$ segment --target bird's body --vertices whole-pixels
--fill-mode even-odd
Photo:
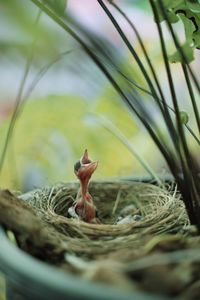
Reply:
[[[96,215],[96,208],[94,204],[94,202],[91,195],[87,192],[84,199],[82,197],[79,199],[77,201],[75,205],[75,210],[76,212],[80,217],[83,221],[90,223],[95,223]]]

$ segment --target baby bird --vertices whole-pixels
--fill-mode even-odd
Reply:
[[[82,220],[89,223],[99,223],[99,221],[96,217],[96,208],[92,197],[88,191],[89,180],[96,169],[98,165],[98,162],[96,161],[93,162],[89,159],[87,150],[85,150],[83,155],[79,161],[75,163],[74,167],[74,171],[77,177],[80,181],[80,187],[78,192],[77,195],[74,207],[75,212],[81,220]]]

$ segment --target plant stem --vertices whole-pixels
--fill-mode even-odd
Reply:
[[[48,7],[38,0],[29,0],[31,1],[48,15],[67,32],[82,46],[84,50],[87,54],[90,57],[103,73],[114,88],[120,96],[129,107],[131,111],[135,113],[135,114],[141,122],[146,128],[155,143],[164,157],[170,167],[171,170],[175,170],[173,174],[176,175],[178,172],[178,167],[174,157],[170,152],[169,148],[168,150],[168,145],[162,142],[159,139],[156,134],[154,130],[145,118],[139,114],[133,104],[130,100],[125,94],[118,84],[109,72],[104,65],[90,48],[64,21],[64,20],[59,17]],[[178,177],[177,180],[178,182]]]
[[[105,4],[102,0],[97,0],[100,5],[107,15],[113,24],[119,34],[129,50],[137,63],[147,83],[155,98],[156,99],[158,99],[158,97],[155,89],[150,77],[149,76],[143,64],[138,55],[131,44],[126,36],[119,25],[116,20],[111,13]],[[161,112],[162,110],[162,106],[159,105]]]
[[[153,97],[152,93],[146,89],[142,87],[134,81],[124,74],[119,70],[118,69],[119,74],[123,77],[130,83],[136,87],[140,90],[148,95],[151,95],[149,96]],[[187,124],[184,124],[184,125],[198,144],[199,146],[200,144],[200,139],[198,139],[198,138],[195,134],[191,127]],[[166,104],[169,110],[172,111],[175,115],[175,111],[170,105]],[[163,100],[159,99],[160,102],[163,102],[161,101]]]
[[[18,116],[22,111],[23,107],[26,101],[30,96],[32,92],[35,88],[44,75],[48,72],[49,69],[61,59],[62,59],[64,55],[69,54],[73,51],[71,50],[64,52],[60,54],[54,59],[53,60],[42,67],[37,74],[33,79],[29,87],[26,92],[21,101],[21,103],[20,107],[18,111]]]
[[[169,134],[171,137],[174,143],[175,147],[174,147],[176,152],[178,148],[178,137],[172,121],[164,95],[159,84],[158,80],[156,80],[158,85],[158,88],[162,99],[162,103],[158,96],[150,77],[149,76],[142,62],[124,33],[118,23],[102,0],[97,0],[107,15],[110,19],[116,29],[124,42],[128,48],[135,59],[142,73],[145,78],[148,85],[151,91],[152,95],[158,106],[166,122],[167,127]],[[129,22],[129,23],[134,31],[136,30],[136,34],[139,39],[140,42],[145,55],[149,65],[150,62],[150,68],[153,73],[155,77],[154,79],[157,79],[156,74],[147,53],[139,34],[138,33],[132,22]],[[111,4],[113,5],[113,1],[111,0]],[[123,13],[120,9],[119,11],[123,14]],[[127,17],[123,15],[126,19],[127,19]],[[161,103],[163,104],[162,106]]]
[[[182,67],[185,78],[187,85],[188,89],[192,104],[194,113],[196,120],[197,125],[199,133],[200,135],[200,117],[198,109],[195,98],[192,87],[189,76],[186,66],[183,62],[182,64]]]
[[[161,88],[156,72],[149,56],[142,39],[139,32],[134,24],[124,12],[114,1],[109,1],[112,6],[123,16],[133,30],[137,38],[144,55],[144,56],[151,71],[157,87],[159,91],[161,97],[165,102],[164,98],[165,100],[164,94]]]
[[[180,112],[177,99],[173,81],[166,50],[165,43],[162,31],[160,24],[157,10],[154,1],[150,0],[150,2],[154,15],[160,39],[163,57],[166,70],[172,99],[175,111],[178,131],[179,134],[178,139],[178,147],[179,157],[181,162],[185,185],[188,184],[190,185],[190,190],[181,184],[185,194],[189,194],[189,199],[185,198],[185,202],[190,220],[192,224],[197,224],[197,220],[195,214],[193,203],[193,189],[192,191],[193,183],[193,173],[189,171],[193,168],[191,162],[190,155],[185,137],[181,120],[180,116]]]
[[[147,130],[168,164],[171,171],[177,182],[185,204],[191,223],[196,225],[200,231],[200,219],[198,214],[200,214],[200,206],[198,206],[198,198],[199,192],[197,184],[197,177],[195,172],[196,168],[187,144],[184,133],[183,126],[180,119],[180,114],[172,77],[165,46],[165,44],[160,26],[157,22],[163,53],[163,57],[167,74],[176,116],[177,126],[176,133],[178,133],[177,140],[173,143],[178,146],[177,152],[179,155],[179,162],[169,146],[169,144],[164,138],[160,138],[159,130],[151,114],[147,111],[145,106],[136,92],[132,89],[124,89],[122,85],[118,82],[106,66],[103,60],[99,59],[96,53],[99,49],[93,48],[86,43],[75,31],[68,26],[65,19],[60,17],[49,7],[41,1],[37,0],[30,0],[38,6],[77,41],[82,47],[86,53],[99,68],[114,88],[125,103],[127,104],[130,109],[138,118]],[[121,36],[124,42],[131,52],[137,61],[138,56],[125,35],[115,20],[110,12],[104,4],[102,0],[97,0],[109,17]],[[156,92],[154,86],[145,69],[143,75],[147,76],[146,80],[159,107],[164,116],[168,116],[164,112],[162,104],[161,104]],[[144,66],[142,65],[139,58],[138,63],[142,70]],[[180,175],[180,170],[179,165],[181,161],[181,165],[183,174]],[[78,32],[83,32],[80,27]],[[164,118],[165,122],[169,122],[169,121]],[[154,4],[154,0],[149,1]],[[197,214],[195,209],[197,206]]]

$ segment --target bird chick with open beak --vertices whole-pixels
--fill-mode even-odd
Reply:
[[[96,209],[92,196],[89,194],[88,189],[89,182],[92,175],[96,169],[98,165],[98,161],[91,161],[88,156],[88,152],[86,149],[83,155],[79,161],[75,163],[74,167],[74,171],[76,175],[80,182],[80,188],[77,194],[77,195],[74,207],[75,212],[81,220],[82,220],[89,223],[99,223],[98,219],[96,217]]]

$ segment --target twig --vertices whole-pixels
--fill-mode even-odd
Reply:
[[[112,214],[113,215],[114,215],[118,206],[121,196],[121,190],[119,190],[117,194],[116,200],[113,207]]]
[[[200,252],[197,248],[196,250],[182,250],[171,252],[166,253],[168,254],[155,254],[136,260],[123,268],[125,272],[130,272],[140,270],[159,265],[173,264],[183,262],[199,262],[200,260]]]
[[[63,255],[64,248],[63,247],[64,243],[62,244],[59,238],[55,233],[53,226],[45,224],[37,215],[34,209],[22,200],[14,196],[10,191],[6,190],[0,190],[0,224],[5,228],[12,231],[15,235],[17,241],[20,246],[26,251],[38,257],[42,257],[46,260],[53,261],[58,259],[62,259]]]

